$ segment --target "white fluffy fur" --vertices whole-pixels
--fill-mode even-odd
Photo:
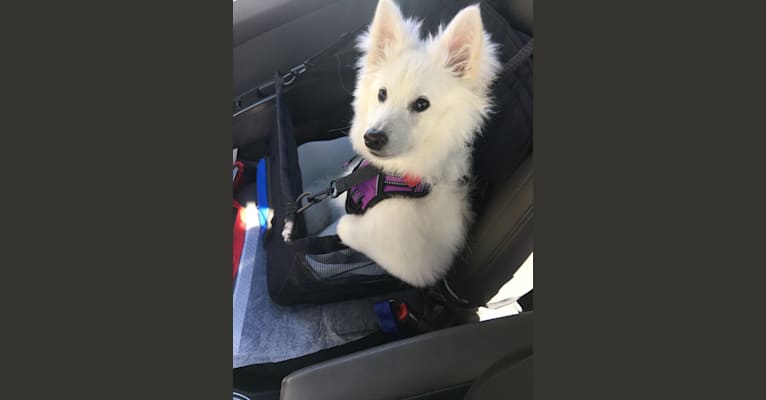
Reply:
[[[349,135],[354,151],[388,173],[416,175],[432,185],[431,194],[419,199],[394,198],[383,201],[362,215],[345,215],[338,221],[337,232],[344,244],[364,253],[393,275],[414,286],[431,286],[445,275],[458,251],[463,247],[471,218],[468,191],[461,178],[470,175],[471,155],[470,147],[490,110],[489,88],[499,68],[495,46],[484,31],[478,5],[467,7],[460,11],[449,24],[436,35],[421,40],[419,36],[420,23],[403,18],[399,9],[391,0],[380,0],[368,32],[360,37],[359,47],[364,54],[358,65],[360,69],[354,95],[354,117]],[[383,129],[390,139],[384,149],[385,157],[374,156],[365,146],[363,136],[369,128]],[[430,107],[422,113],[413,112],[408,106],[421,95],[429,99]],[[376,98],[380,88],[387,88],[387,99],[382,103]]]

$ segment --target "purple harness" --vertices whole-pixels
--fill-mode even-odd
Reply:
[[[410,179],[394,175],[387,175],[365,160],[361,160],[350,174],[331,182],[329,188],[325,191],[315,195],[308,192],[302,193],[294,202],[296,209],[292,214],[299,214],[315,204],[329,197],[335,198],[348,191],[345,207],[348,214],[362,214],[381,201],[393,197],[401,197],[418,198],[426,196],[430,191],[430,185],[423,183],[418,179]],[[354,157],[343,165],[346,167],[358,157]],[[303,198],[308,200],[307,204],[301,206]]]
[[[403,197],[418,198],[423,197],[430,192],[429,184],[419,183],[414,186],[410,186],[406,183],[404,178],[394,175],[388,175],[381,172],[376,175],[360,183],[354,185],[349,188],[345,205],[347,213],[352,214],[362,214],[381,201],[393,197]],[[366,167],[371,164],[366,160],[362,160],[355,168],[352,174],[361,168]]]

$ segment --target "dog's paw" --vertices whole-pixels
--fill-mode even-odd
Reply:
[[[292,241],[292,236],[294,223],[290,220],[286,220],[283,228],[282,235],[283,241],[287,243],[288,242]]]

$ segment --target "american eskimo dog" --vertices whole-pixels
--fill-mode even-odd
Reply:
[[[414,286],[430,286],[443,277],[464,244],[472,216],[469,201],[471,157],[471,145],[490,111],[489,88],[499,69],[496,48],[483,28],[479,5],[465,7],[436,35],[420,39],[420,22],[404,18],[393,0],[380,0],[368,31],[361,36],[358,45],[363,54],[358,63],[359,71],[353,101],[354,117],[348,133],[354,152],[385,173],[413,180],[430,188],[427,195],[415,198],[399,197],[387,198],[360,214],[344,214],[337,223],[337,233],[344,244],[366,255],[394,276]],[[337,199],[334,206],[341,207],[348,194]]]

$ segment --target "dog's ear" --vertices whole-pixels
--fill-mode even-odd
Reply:
[[[412,30],[418,27],[410,21],[405,21],[397,5],[391,0],[379,0],[374,17],[367,34],[360,41],[360,49],[366,53],[364,60],[367,67],[373,67],[379,65],[387,59],[395,55],[407,47],[413,44],[416,39],[412,37]]]
[[[446,66],[457,76],[469,79],[474,79],[478,77],[480,64],[483,57],[487,52],[479,5],[474,5],[462,9],[452,20],[439,38],[440,51],[446,56]]]

